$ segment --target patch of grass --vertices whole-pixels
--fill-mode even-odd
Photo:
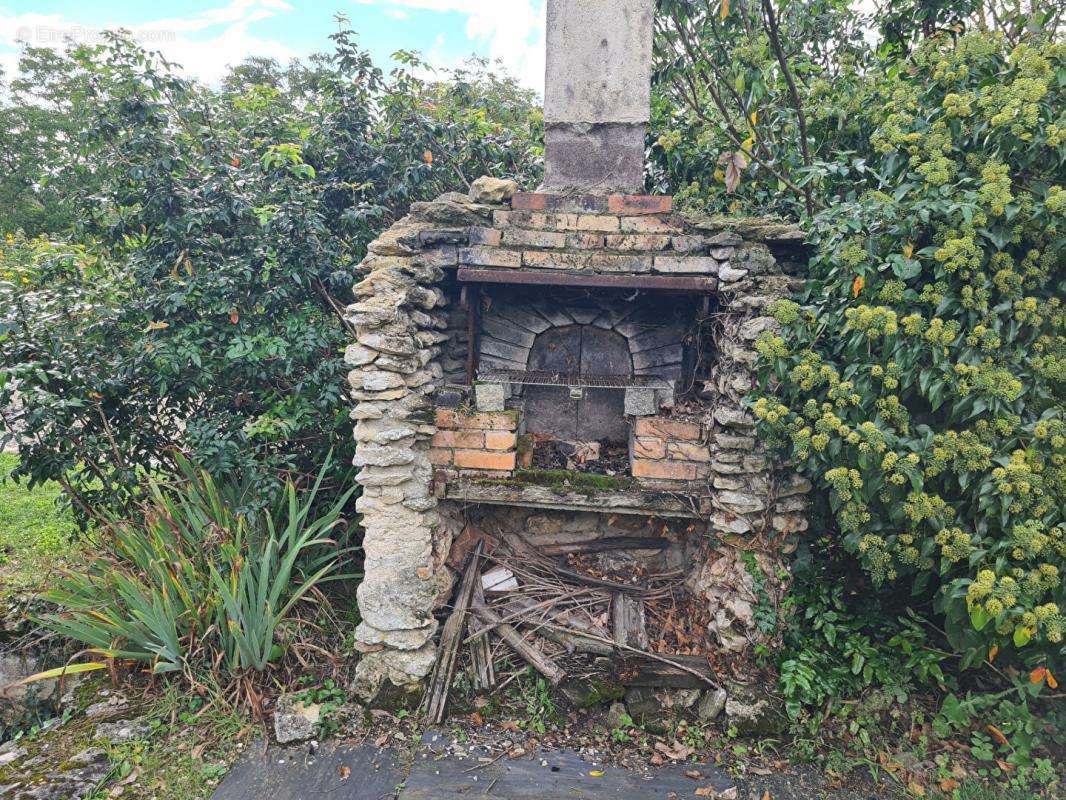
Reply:
[[[172,683],[144,715],[150,726],[145,738],[105,747],[112,764],[112,773],[90,800],[119,797],[129,799],[150,797],[154,800],[208,800],[243,747],[242,738],[253,729],[239,712],[222,704],[207,707],[199,697],[189,697]]]
[[[79,540],[78,529],[71,514],[57,505],[61,489],[55,484],[47,484],[31,490],[8,477],[18,462],[17,456],[10,454],[0,454],[0,600],[14,593],[31,591],[41,586],[50,572],[70,558],[74,544]]]

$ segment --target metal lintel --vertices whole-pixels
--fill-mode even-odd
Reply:
[[[690,276],[666,276],[656,275],[579,273],[562,271],[541,271],[506,269],[480,269],[460,267],[457,275],[459,282],[497,283],[527,285],[600,288],[639,289],[714,293],[717,289],[718,282],[716,277]]]

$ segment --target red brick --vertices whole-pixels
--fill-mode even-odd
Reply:
[[[632,477],[667,480],[688,481],[696,480],[697,475],[695,465],[682,462],[666,460],[658,461],[639,459],[632,459]]]
[[[635,427],[636,436],[644,436],[666,438],[693,441],[698,441],[702,435],[702,428],[700,424],[695,422],[688,422],[660,417],[643,417],[637,419]]]
[[[432,447],[477,449],[485,447],[485,432],[478,430],[446,430],[435,433],[432,442]]]
[[[512,209],[524,211],[544,211],[547,207],[548,196],[543,193],[518,192],[512,196],[511,205]]]
[[[456,450],[454,458],[455,466],[464,469],[511,471],[515,469],[516,461],[516,453],[512,452],[505,453],[480,450]]]
[[[662,439],[647,437],[637,437],[633,439],[632,455],[637,458],[644,458],[657,459],[664,458],[666,454],[666,444]]]
[[[514,432],[496,431],[489,431],[484,434],[484,446],[487,450],[498,451],[514,450],[517,445],[517,436]]]
[[[608,210],[612,213],[631,215],[670,214],[673,209],[673,198],[669,196],[647,195],[609,195],[608,200]]]

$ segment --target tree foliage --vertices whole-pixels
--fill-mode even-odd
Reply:
[[[283,69],[263,60],[239,67],[217,91],[188,80],[119,34],[100,46],[75,48],[48,63],[49,74],[83,102],[63,121],[93,179],[76,182],[62,201],[76,208],[66,227],[70,242],[58,243],[12,235],[2,247],[0,407],[17,417],[7,422],[21,433],[21,472],[37,480],[60,479],[81,503],[127,504],[143,470],[172,466],[175,453],[186,453],[212,474],[258,482],[266,499],[287,474],[314,474],[331,448],[345,464],[352,450],[342,353],[350,337],[340,316],[367,244],[413,202],[466,186],[467,180],[489,172],[530,179],[539,167],[538,118],[528,93],[474,65],[432,82],[416,78],[413,55],[388,78],[356,44],[352,32],[341,31],[332,52]]]

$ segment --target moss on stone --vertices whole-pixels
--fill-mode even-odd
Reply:
[[[515,471],[511,478],[501,479],[480,479],[475,482],[479,485],[508,486],[519,488],[532,485],[546,487],[560,494],[575,493],[587,495],[602,492],[624,490],[631,487],[632,481],[628,477],[610,476],[584,472],[561,470],[521,469]]]

